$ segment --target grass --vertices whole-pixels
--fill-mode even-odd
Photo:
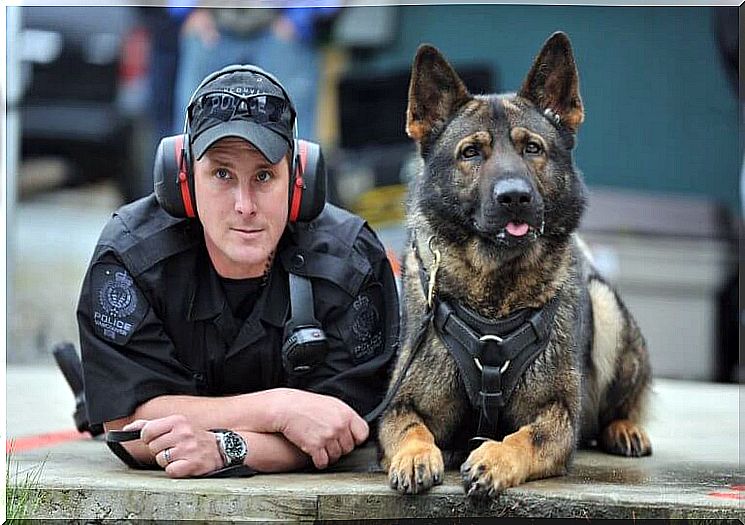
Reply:
[[[34,515],[40,503],[39,481],[46,459],[39,464],[21,471],[18,461],[14,459],[12,441],[6,459],[6,520],[17,522],[28,518]]]

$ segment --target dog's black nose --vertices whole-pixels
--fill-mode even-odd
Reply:
[[[532,188],[528,181],[522,178],[507,178],[497,181],[494,186],[493,193],[494,199],[499,205],[511,210],[516,211],[530,207],[533,203],[534,199]]]

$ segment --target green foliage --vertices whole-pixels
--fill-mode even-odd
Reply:
[[[13,443],[11,442],[10,449],[6,457],[6,522],[21,523],[26,519],[34,515],[40,503],[39,480],[46,461],[45,458],[41,463],[22,469],[18,461],[14,459],[13,450]]]

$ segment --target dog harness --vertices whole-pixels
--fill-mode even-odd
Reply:
[[[427,301],[428,314],[432,314],[432,323],[438,336],[451,354],[458,368],[472,406],[480,411],[477,434],[470,442],[475,446],[488,439],[499,439],[499,411],[506,405],[524,372],[547,347],[551,328],[559,303],[557,295],[541,308],[536,309],[530,308],[521,309],[508,316],[494,320],[485,318],[472,310],[455,301],[442,300],[436,293],[434,287],[440,259],[439,251],[432,248],[431,237],[428,245],[434,256],[434,265],[428,273],[419,250],[415,234],[412,240],[413,249],[419,265],[419,276]]]

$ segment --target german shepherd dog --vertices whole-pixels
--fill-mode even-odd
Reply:
[[[597,446],[608,453],[636,457],[651,454],[650,440],[640,426],[652,377],[645,343],[636,323],[614,290],[597,271],[576,232],[585,206],[585,186],[572,160],[575,135],[584,118],[577,70],[569,38],[559,31],[547,40],[517,94],[470,95],[462,80],[435,47],[420,45],[414,60],[409,89],[406,132],[417,144],[422,166],[411,187],[406,211],[410,244],[404,254],[403,342],[388,390],[399,387],[380,421],[379,440],[391,487],[402,493],[420,493],[442,482],[445,466],[458,466],[467,496],[494,498],[504,489],[530,480],[565,474],[578,445]],[[533,323],[535,358],[523,362],[511,385],[504,386],[510,361],[493,363],[487,378],[485,363],[510,334],[486,334],[480,329],[500,320],[533,319],[517,331]],[[479,334],[469,364],[454,354],[458,332]],[[475,438],[483,417],[496,430],[469,450],[469,438]],[[504,375],[502,389],[484,385],[495,378],[496,365]],[[444,335],[454,315],[464,312],[458,329]],[[522,351],[519,344],[509,357],[518,362]],[[442,303],[449,306],[442,321]]]

